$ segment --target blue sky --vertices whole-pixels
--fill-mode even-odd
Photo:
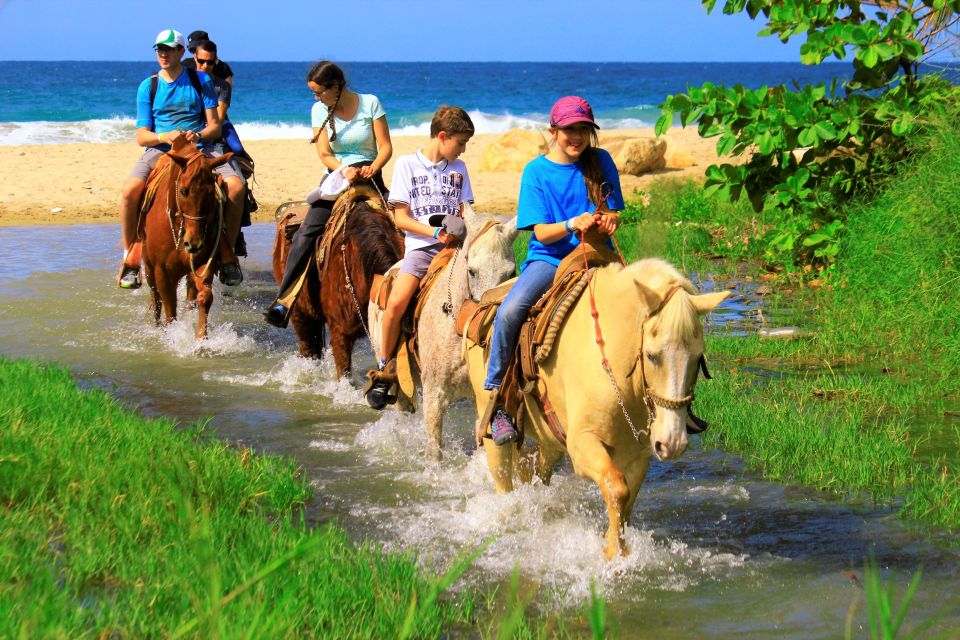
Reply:
[[[171,0],[0,0],[0,60],[153,60],[153,37],[164,28],[174,28],[186,34],[198,28],[208,31],[226,61],[304,61],[325,58],[347,61],[638,61],[662,62],[799,61],[800,39],[785,45],[775,38],[755,36],[763,24],[749,20],[746,15],[724,16],[718,8],[709,17],[698,0],[257,0],[225,0],[218,2]]]

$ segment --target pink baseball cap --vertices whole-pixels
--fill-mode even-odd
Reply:
[[[585,122],[599,129],[599,125],[595,122],[592,109],[589,103],[584,99],[578,96],[565,96],[556,101],[550,112],[550,123],[551,127],[565,127],[578,122]]]

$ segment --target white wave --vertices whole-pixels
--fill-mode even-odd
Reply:
[[[134,140],[136,127],[134,118],[115,117],[110,119],[98,119],[70,122],[41,121],[29,122],[0,122],[0,145],[47,144],[91,143],[131,142]]]
[[[598,123],[602,130],[621,129],[653,128],[654,123],[645,120],[634,118],[606,119],[602,118],[598,118]]]
[[[308,141],[312,138],[312,128],[306,125],[282,123],[256,122],[236,122],[234,125],[241,140],[301,139]]]
[[[134,142],[136,127],[135,119],[119,117],[68,122],[45,121],[25,122],[0,122],[0,145],[101,143]],[[501,133],[514,128],[533,130],[547,128],[547,114],[516,115],[507,113],[495,114],[474,111],[469,113],[477,133]],[[308,141],[312,135],[312,128],[306,124],[254,121],[234,122],[241,140],[303,139]],[[635,118],[621,118],[609,119],[599,118],[598,123],[602,129],[646,128],[653,126],[650,122]],[[425,121],[392,127],[391,133],[396,136],[429,135],[430,123]]]

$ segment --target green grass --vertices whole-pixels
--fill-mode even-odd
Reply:
[[[533,594],[520,595],[516,579],[506,588],[451,596],[448,592],[492,540],[451,559],[436,577],[422,568],[413,554],[384,553],[372,543],[353,544],[336,524],[310,530],[301,520],[311,490],[291,460],[233,448],[205,433],[203,422],[183,429],[166,419],[145,419],[127,410],[104,391],[80,391],[64,368],[34,362],[0,359],[0,638],[141,638],[435,638],[454,633],[487,638],[548,639],[602,634],[606,623],[603,601],[595,596],[568,619],[529,609]]]
[[[178,431],[170,420],[147,420],[127,412],[103,391],[80,392],[65,370],[24,361],[0,362],[0,637],[308,637],[340,638],[399,637],[437,637],[443,628],[469,623],[475,604],[469,596],[441,600],[440,593],[468,566],[470,557],[453,564],[453,573],[436,579],[424,573],[411,555],[386,554],[370,545],[355,546],[334,526],[308,530],[299,517],[310,492],[290,460],[238,451],[203,434],[202,424]]]
[[[787,341],[710,334],[707,353],[715,362],[716,380],[699,385],[697,407],[717,426],[703,437],[704,444],[741,454],[751,466],[772,479],[812,486],[844,496],[855,495],[902,506],[901,513],[910,520],[954,533],[960,530],[960,427],[950,428],[948,416],[960,410],[960,336],[956,320],[960,313],[960,194],[955,177],[960,174],[960,129],[954,116],[915,142],[916,152],[895,178],[845,211],[848,229],[837,262],[823,277],[829,286],[815,290],[805,288],[802,277],[779,278],[764,310],[776,317],[778,305],[800,309],[799,320],[812,337]],[[747,270],[755,275],[763,260],[762,229],[776,223],[742,204],[733,205],[710,199],[693,183],[663,183],[651,186],[652,202],[636,229],[662,242],[652,249],[689,271],[705,271],[725,277]],[[772,370],[773,376],[756,376],[755,367]]]

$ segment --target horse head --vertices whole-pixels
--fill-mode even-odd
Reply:
[[[183,144],[167,153],[176,167],[171,183],[172,197],[168,200],[173,206],[168,211],[172,228],[176,223],[175,219],[179,217],[180,237],[187,252],[193,254],[200,252],[206,244],[208,232],[213,228],[210,223],[223,208],[223,196],[213,169],[229,161],[233,154],[228,153],[213,159],[206,157],[194,144]]]
[[[701,317],[714,309],[731,292],[727,291],[697,295],[692,284],[673,267],[662,260],[648,259],[633,264],[620,273],[628,277],[641,303],[640,328],[633,331],[637,361],[633,373],[639,386],[639,394],[647,407],[649,439],[653,454],[660,460],[677,459],[688,446],[687,425],[698,372],[703,365],[704,343]]]
[[[464,219],[467,227],[466,256],[469,296],[477,301],[482,293],[502,283],[515,275],[516,265],[513,243],[518,234],[515,217],[506,222],[498,222],[495,218],[476,214],[469,203],[464,203]]]

